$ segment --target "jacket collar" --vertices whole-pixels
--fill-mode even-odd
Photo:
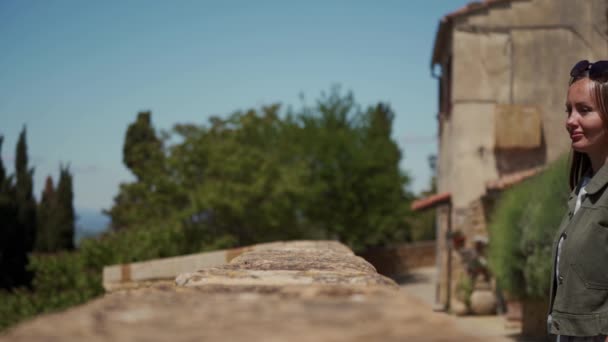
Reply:
[[[603,188],[608,184],[608,163],[605,163],[596,173],[585,187],[586,192],[591,195],[596,193]]]

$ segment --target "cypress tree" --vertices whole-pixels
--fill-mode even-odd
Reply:
[[[74,250],[75,213],[73,203],[73,192],[72,177],[68,167],[60,167],[60,175],[56,193],[56,201],[57,207],[56,214],[58,215],[57,226],[57,239],[59,249],[66,250]]]
[[[15,162],[16,180],[16,189],[18,212],[18,221],[23,236],[22,241],[23,247],[26,253],[31,252],[33,249],[36,237],[36,203],[33,194],[33,180],[34,168],[28,169],[28,161],[26,137],[26,127],[22,128],[16,148],[16,158]]]
[[[123,147],[123,162],[126,167],[130,169],[140,182],[147,180],[157,171],[161,168],[164,157],[161,140],[156,135],[155,130],[151,122],[151,112],[147,111],[145,112],[139,112],[136,121],[129,125],[125,137],[125,141]]]
[[[7,176],[4,166],[0,157],[0,288],[9,289],[26,283],[28,279],[26,270],[27,260],[27,255],[24,248],[23,239],[23,232],[17,220],[18,215],[18,211],[16,191],[12,176]],[[0,152],[2,147],[3,137],[0,137]]]
[[[40,202],[38,206],[38,210],[37,221],[38,219],[37,229],[36,250],[40,252],[51,252],[57,250],[57,240],[53,235],[57,230],[57,216],[56,193],[51,176],[47,176],[45,184],[45,187],[42,192]]]
[[[14,199],[11,193],[12,180],[7,177],[2,158],[0,158],[0,288],[7,288],[11,287],[12,280],[11,273],[12,269],[10,263],[10,252],[8,248],[12,239],[13,231],[15,230],[14,221],[16,217],[16,211],[14,208]],[[0,135],[0,153],[2,148],[3,138]]]
[[[28,162],[26,136],[26,129],[25,125],[20,133],[16,148],[15,170],[16,180],[15,190],[16,198],[17,215],[16,219],[17,225],[17,230],[11,243],[13,250],[14,281],[18,285],[28,285],[32,277],[26,269],[28,262],[27,254],[33,250],[36,237],[36,203],[33,194],[33,180],[34,168],[28,168]]]

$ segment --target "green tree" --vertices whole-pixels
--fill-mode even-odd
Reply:
[[[75,213],[73,203],[73,191],[72,176],[67,166],[61,166],[59,179],[56,194],[56,215],[58,216],[57,235],[58,247],[63,250],[70,250],[74,249]]]
[[[173,180],[174,175],[168,174],[164,149],[161,139],[157,137],[156,132],[151,122],[151,112],[139,112],[135,122],[129,125],[125,137],[125,142],[123,148],[123,161],[126,167],[132,171],[136,178],[135,182],[121,184],[119,192],[114,199],[114,204],[110,210],[103,211],[111,218],[111,225],[114,230],[119,230],[134,224],[149,221],[163,221],[168,219],[175,207],[181,207],[184,199],[176,194],[176,189]]]
[[[27,261],[24,251],[19,243],[19,234],[20,232],[17,220],[17,216],[16,193],[12,176],[8,176],[4,167],[2,159],[0,157],[0,288],[9,289],[20,284],[23,277],[24,265]],[[2,147],[3,137],[0,135],[0,152]]]
[[[50,175],[46,178],[44,190],[43,189],[38,207],[37,224],[38,229],[36,243],[36,251],[41,252],[52,252],[57,250],[57,242],[54,234],[57,230],[57,208],[56,191],[54,187],[52,178]]]
[[[134,174],[139,181],[147,180],[161,170],[164,158],[162,141],[157,137],[154,127],[151,122],[151,112],[138,112],[136,121],[129,125],[125,137],[125,141],[123,147],[123,162],[128,169]]]
[[[162,162],[147,164],[148,170],[133,182],[122,184],[113,206],[108,212],[115,227],[136,226],[145,222],[162,222],[168,225],[182,225],[185,233],[192,236],[191,241],[199,246],[236,244],[243,245],[273,240],[304,238],[337,238],[357,249],[406,240],[410,237],[408,222],[410,196],[405,190],[410,178],[399,170],[400,151],[390,136],[394,114],[388,105],[378,104],[362,112],[351,94],[342,95],[335,89],[312,106],[305,106],[298,112],[290,110],[281,116],[279,104],[234,113],[226,118],[212,117],[207,125],[179,124],[174,127],[170,141],[177,141],[159,158]],[[151,132],[149,120],[139,116],[138,121]],[[133,133],[135,122],[128,130]]]
[[[436,230],[435,226],[436,218],[436,209],[427,209],[423,211],[414,213],[408,218],[411,228],[411,237],[412,241],[421,241],[434,240],[436,237]],[[437,186],[436,167],[437,159],[436,155],[429,155],[427,159],[431,173],[431,178],[429,188],[418,195],[418,198],[424,198],[437,193]]]
[[[33,250],[34,245],[36,238],[36,204],[33,194],[33,179],[34,169],[28,167],[28,159],[26,137],[27,136],[25,125],[21,132],[16,146],[15,173],[16,182],[15,186],[17,213],[17,230],[10,241],[13,251],[13,278],[18,285],[28,284],[31,279],[31,275],[26,269],[28,262],[27,254]]]
[[[34,169],[28,167],[28,159],[26,137],[26,129],[24,126],[19,136],[16,148],[15,172],[16,170],[16,190],[18,210],[18,221],[23,233],[22,244],[26,253],[32,251],[34,246],[36,235],[36,203],[33,194],[33,179]]]
[[[234,113],[227,119],[211,118],[211,128],[188,126],[177,126],[175,131],[182,135],[183,143],[173,148],[170,159],[172,164],[182,171],[178,186],[189,189],[190,205],[186,215],[187,221],[210,239],[231,239],[241,246],[258,242],[300,237],[304,235],[302,227],[297,220],[303,195],[307,193],[305,181],[308,171],[302,156],[292,152],[293,138],[286,135],[290,124],[280,119],[278,115],[279,105],[272,105],[261,109]]]
[[[73,203],[73,193],[72,176],[67,166],[60,166],[59,171],[59,179],[57,188],[54,188],[52,178],[47,176],[45,185],[38,208],[38,235],[36,247],[37,251],[42,252],[55,252],[74,249],[74,239],[75,213]]]
[[[355,102],[352,93],[342,96],[336,88],[327,96],[323,96],[314,107],[303,111],[299,118],[308,136],[312,165],[313,178],[319,183],[315,188],[321,190],[308,206],[310,217],[319,224],[324,226],[330,237],[335,237],[348,244],[356,250],[406,240],[409,235],[409,228],[405,219],[409,212],[408,196],[404,190],[410,179],[399,170],[400,152],[395,142],[390,138],[392,122],[394,115],[387,105],[379,104],[361,112]]]

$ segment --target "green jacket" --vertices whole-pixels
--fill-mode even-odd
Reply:
[[[553,262],[551,292],[549,311],[552,317],[549,329],[549,333],[572,336],[585,336],[608,335],[608,192],[605,188],[608,184],[608,164],[605,164],[592,178],[586,186],[587,195],[582,202],[579,210],[573,215],[577,198],[578,188],[571,193],[568,202],[568,211],[561,223],[553,245]],[[562,245],[559,261],[559,265],[555,265],[558,241],[562,235],[566,236]],[[559,267],[559,278],[555,280],[555,267]]]

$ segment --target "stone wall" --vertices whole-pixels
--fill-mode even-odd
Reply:
[[[263,341],[350,341],[480,341],[455,327],[454,321],[443,315],[434,314],[426,304],[400,290],[393,281],[378,274],[372,265],[354,254],[345,246],[333,241],[297,241],[254,246],[222,266],[208,267],[179,275],[174,282],[162,281],[140,283],[140,286],[115,291],[84,305],[62,312],[42,316],[21,324],[0,336],[0,341],[116,341],[246,341],[250,342]]]
[[[422,267],[435,266],[436,262],[436,244],[434,240],[414,243],[402,244],[396,246],[390,247],[371,249],[359,255],[372,264],[380,274],[391,277],[395,277],[407,274],[409,270]]]

